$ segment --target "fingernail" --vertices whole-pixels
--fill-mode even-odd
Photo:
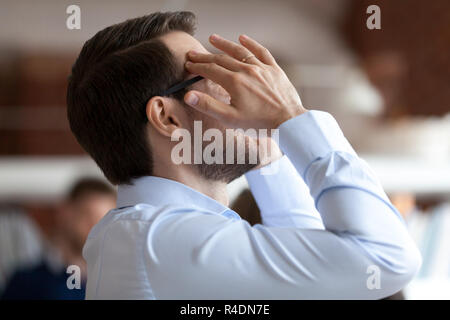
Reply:
[[[187,67],[192,65],[192,62],[190,61],[186,61],[185,65],[187,66]]]
[[[242,37],[241,38],[244,40],[248,40],[250,38],[246,35],[244,34],[240,36]]]
[[[195,105],[193,106],[197,105],[197,104],[199,100],[198,96],[193,93],[189,93],[191,94],[187,95],[186,99],[186,103],[190,105]]]
[[[189,55],[193,56],[197,55],[197,52],[193,50],[191,50],[190,52],[189,50]]]
[[[212,34],[210,38],[211,41],[215,41],[220,39],[220,37],[216,34]]]

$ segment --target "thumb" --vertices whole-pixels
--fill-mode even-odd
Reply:
[[[230,113],[233,109],[229,105],[217,100],[209,95],[201,92],[192,90],[187,93],[184,97],[185,103],[199,111],[217,119],[222,119]]]

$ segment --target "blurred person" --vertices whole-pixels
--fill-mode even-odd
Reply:
[[[91,228],[103,217],[106,212],[115,207],[115,191],[106,183],[96,178],[83,178],[76,182],[72,187],[65,200],[58,208],[55,229],[50,241],[44,245],[45,252],[40,263],[28,268],[22,268],[16,271],[10,279],[0,298],[7,300],[35,299],[42,300],[46,299],[59,300],[77,300],[84,299],[85,295],[86,271],[85,261],[82,257],[82,249]],[[68,289],[67,281],[70,274],[65,271],[70,264],[79,267],[81,278],[81,288]]]
[[[394,206],[395,206],[402,215],[406,222],[407,220],[408,222],[408,217],[413,213],[416,208],[416,197],[413,193],[407,192],[395,192],[397,193],[393,193],[389,194],[389,197]]]
[[[403,192],[390,195],[390,199],[404,216],[410,233],[417,245],[423,258],[423,263],[417,275],[408,285],[405,289],[405,296],[409,299],[449,299],[450,295],[450,232],[450,203],[446,197],[441,195],[422,195],[416,198],[414,194]]]
[[[88,269],[86,299],[377,299],[392,295],[408,283],[420,267],[421,257],[404,224],[402,217],[388,199],[375,175],[349,144],[333,117],[325,112],[305,109],[297,92],[268,50],[252,38],[240,35],[238,44],[214,34],[209,39],[212,45],[224,53],[211,55],[194,36],[195,16],[190,12],[158,12],[110,26],[100,31],[85,43],[72,69],[67,92],[68,117],[71,129],[80,144],[93,158],[111,183],[118,185],[117,208],[110,211],[93,227],[83,249]],[[227,129],[279,129],[279,143],[270,139],[257,139],[258,145],[269,144],[273,152],[262,153],[257,163],[221,163],[173,162],[172,153],[177,144],[173,136],[180,132],[195,134],[195,120],[200,120],[205,129],[216,129],[222,133]],[[263,224],[251,225],[228,207],[227,183],[244,174],[261,212]],[[191,150],[183,150],[188,157],[197,144],[190,141]],[[373,270],[378,271],[378,280],[371,284]],[[256,146],[247,135],[248,150]],[[238,131],[234,131],[233,139],[243,138]]]
[[[238,195],[230,207],[233,211],[237,212],[242,219],[247,221],[252,226],[256,224],[262,224],[261,216],[256,202],[249,189],[245,189]]]
[[[25,266],[31,266],[39,263],[42,255],[42,239],[39,228],[27,214],[27,211],[17,205],[0,205],[0,295],[13,272],[19,268]]]
[[[450,110],[450,90],[448,90],[448,71],[450,67],[450,61],[447,54],[450,49],[450,2],[446,0],[438,0],[431,2],[419,0],[408,0],[408,10],[404,10],[405,3],[401,1],[363,0],[350,0],[344,16],[343,35],[373,85],[379,90],[384,102],[384,120],[398,120],[420,115],[431,116],[441,116],[447,114]],[[382,13],[382,29],[376,32],[366,27],[367,20],[361,18],[370,5],[377,5]],[[416,48],[427,48],[420,51]]]

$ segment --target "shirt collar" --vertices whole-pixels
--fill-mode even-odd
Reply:
[[[168,204],[185,206],[193,205],[200,208],[220,214],[230,214],[226,211],[232,211],[232,210],[215,200],[185,185],[174,180],[152,176],[145,176],[132,180],[132,185],[123,184],[118,186],[117,203],[117,208],[128,206],[133,206],[140,203],[144,203],[156,206],[163,206]]]

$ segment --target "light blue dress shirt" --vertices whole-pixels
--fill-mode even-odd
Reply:
[[[280,170],[270,175],[262,175],[259,169],[246,174],[252,192],[260,209],[263,223],[252,227],[235,212],[209,197],[175,181],[151,176],[135,179],[132,185],[119,185],[117,208],[109,212],[91,231],[83,250],[88,266],[87,299],[376,299],[388,296],[402,289],[417,272],[421,264],[421,256],[409,234],[401,217],[388,199],[376,177],[364,161],[359,158],[343,135],[337,123],[330,114],[319,111],[310,111],[285,122],[279,128],[279,145],[285,155],[271,165],[278,165]]]

